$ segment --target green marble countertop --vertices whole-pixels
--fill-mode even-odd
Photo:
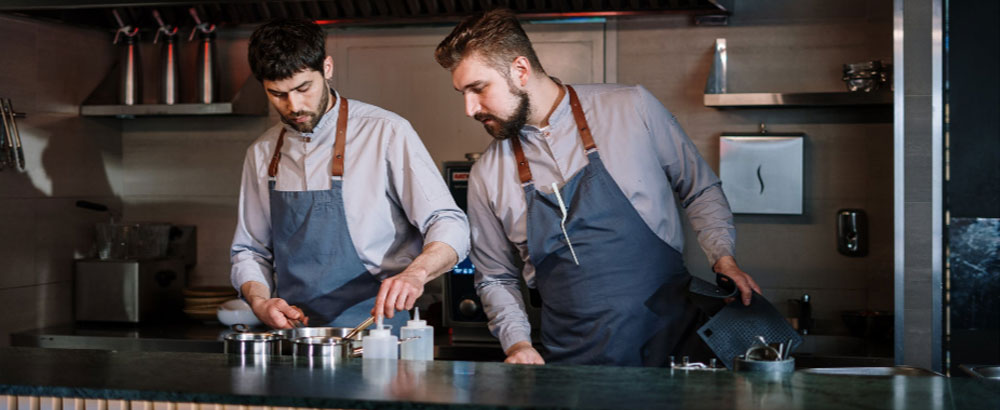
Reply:
[[[48,396],[326,408],[670,408],[713,409],[843,408],[888,409],[1000,409],[1000,385],[968,378],[922,377],[852,377],[793,373],[775,375],[696,370],[689,371],[662,369],[585,366],[528,366],[480,362],[440,361],[426,362],[359,359],[333,365],[316,365],[289,357],[275,357],[258,364],[243,364],[227,354],[106,351],[9,347],[0,349],[0,395]]]

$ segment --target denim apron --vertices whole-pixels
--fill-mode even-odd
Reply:
[[[281,130],[269,168],[269,192],[274,259],[276,296],[285,299],[289,304],[301,308],[308,317],[310,326],[355,327],[369,317],[381,282],[366,269],[355,248],[347,224],[343,196],[344,154],[348,112],[348,101],[341,97],[334,145],[331,186],[330,190],[304,191],[276,191],[275,186],[285,129]],[[392,319],[386,319],[385,323],[393,325],[392,331],[396,333],[409,317],[408,312],[400,312]]]
[[[565,229],[569,238],[569,245],[560,224],[563,215],[555,193],[543,193],[535,188],[518,138],[511,139],[527,204],[527,245],[532,263],[536,269],[535,281],[542,300],[541,329],[542,354],[547,362],[558,363],[634,366],[667,366],[671,355],[702,353],[696,332],[702,314],[687,299],[687,288],[691,277],[684,266],[681,255],[656,235],[637,212],[603,165],[575,90],[567,85],[572,112],[590,163],[558,189],[567,211]]]

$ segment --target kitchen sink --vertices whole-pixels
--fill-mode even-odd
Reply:
[[[906,366],[887,366],[885,367],[847,367],[825,368],[812,368],[799,370],[800,372],[814,374],[852,376],[887,377],[898,376],[942,376],[941,374],[928,370],[916,367]]]
[[[963,371],[974,377],[984,379],[995,380],[1000,381],[1000,365],[963,365],[959,366]]]

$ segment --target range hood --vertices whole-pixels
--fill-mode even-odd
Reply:
[[[168,24],[180,27],[190,27],[194,25],[188,11],[193,6],[207,22],[226,27],[258,24],[274,18],[290,17],[312,19],[323,25],[375,25],[428,24],[458,22],[465,15],[499,7],[508,7],[524,19],[600,17],[679,13],[697,15],[729,15],[731,0],[336,0],[314,1],[291,0],[277,1],[249,1],[223,0],[219,1],[119,0],[87,1],[59,0],[15,0],[0,2],[0,12],[74,25],[114,31],[119,27],[110,10],[117,9],[129,25],[153,33],[158,25],[152,16],[152,11],[157,10]]]

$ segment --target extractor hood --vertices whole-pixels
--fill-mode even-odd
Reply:
[[[287,17],[311,19],[325,25],[385,25],[452,23],[469,14],[499,7],[508,7],[524,19],[625,16],[678,13],[697,15],[729,15],[731,0],[402,0],[248,1],[226,0],[217,1],[119,0],[87,1],[61,0],[15,0],[0,2],[0,12],[69,24],[113,31],[119,27],[110,10],[117,9],[129,25],[153,33],[158,26],[151,13],[156,9],[168,24],[180,27],[190,27],[194,25],[188,9],[194,6],[205,21],[225,27],[257,24],[275,18]]]

